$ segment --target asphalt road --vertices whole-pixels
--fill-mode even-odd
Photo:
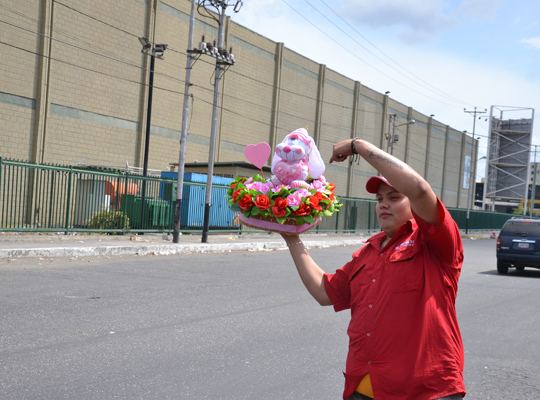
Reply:
[[[1,260],[0,267],[0,399],[322,399],[340,399],[343,387],[342,375],[347,349],[348,312],[334,313],[331,307],[319,307],[304,290],[286,251],[272,251],[149,257],[90,258],[71,260]],[[540,330],[540,270],[510,271],[507,276],[497,275],[493,240],[466,240],[465,244],[465,262],[459,288],[457,308],[466,354],[465,378],[469,399],[540,399],[540,347],[537,335]],[[347,262],[354,249],[344,247],[310,251],[315,260],[329,272]]]

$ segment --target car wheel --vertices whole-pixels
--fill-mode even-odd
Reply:
[[[507,274],[508,270],[508,265],[501,261],[502,260],[497,260],[497,270],[499,274]]]
[[[515,267],[517,271],[522,271],[526,268],[523,266],[517,266]]]

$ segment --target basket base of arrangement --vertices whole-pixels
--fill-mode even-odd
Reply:
[[[244,217],[241,213],[239,217],[242,224],[249,227],[257,229],[290,235],[302,233],[317,226],[321,222],[321,218],[317,218],[314,222],[310,224],[296,225],[295,219],[287,219],[283,225],[279,223],[274,219],[264,219],[258,216],[252,217]]]

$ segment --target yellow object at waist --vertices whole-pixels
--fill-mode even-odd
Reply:
[[[374,398],[373,391],[371,383],[370,375],[368,372],[362,379],[358,386],[357,385],[356,391],[364,395],[369,397]]]

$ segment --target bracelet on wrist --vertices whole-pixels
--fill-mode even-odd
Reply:
[[[301,241],[293,243],[287,243],[287,245],[289,248],[296,245],[303,244],[303,242]]]
[[[351,145],[351,149],[352,155],[354,155],[358,154],[355,148],[355,143],[357,140],[361,140],[358,138],[354,138],[353,140],[352,138]]]

